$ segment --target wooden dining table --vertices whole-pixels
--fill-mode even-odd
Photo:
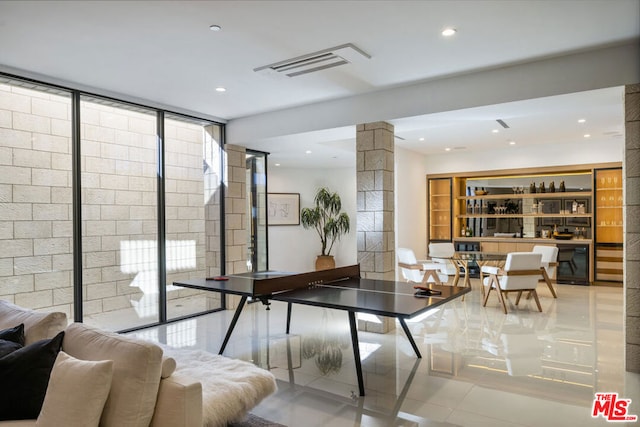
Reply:
[[[482,266],[495,266],[503,269],[508,253],[487,252],[477,251],[455,251],[452,261],[456,267],[457,271],[454,280],[454,285],[457,285],[462,271],[464,274],[464,278],[463,282],[465,287],[471,287],[469,271],[469,264],[476,263],[480,268],[480,276],[481,284],[483,279]],[[557,294],[547,273],[546,266],[557,266],[557,262],[550,262],[540,267],[541,275],[554,298],[557,298]]]

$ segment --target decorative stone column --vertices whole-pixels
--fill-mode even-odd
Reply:
[[[625,144],[623,168],[625,175],[625,234],[624,249],[625,253],[624,278],[626,309],[625,331],[626,335],[626,371],[640,373],[640,84],[625,86]]]
[[[247,206],[246,199],[246,148],[239,146],[227,144],[224,147],[226,158],[223,182],[226,188],[225,193],[225,236],[226,274],[242,273],[248,271],[247,262],[247,253],[248,231],[246,227]],[[241,297],[227,295],[227,308],[232,309],[236,307]]]
[[[394,199],[394,126],[385,122],[358,124],[356,139],[357,163],[357,241],[358,259],[362,277],[376,279],[395,280]],[[385,333],[395,328],[395,320],[379,316],[380,322],[359,321],[359,328],[372,332]]]

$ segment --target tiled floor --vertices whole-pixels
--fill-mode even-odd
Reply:
[[[274,373],[278,379],[279,391],[251,411],[257,415],[292,427],[335,426],[575,426],[608,425],[603,417],[592,419],[591,410],[595,392],[618,392],[620,398],[632,399],[629,414],[640,415],[640,375],[624,373],[623,293],[621,288],[562,285],[558,287],[559,298],[554,300],[545,286],[538,286],[544,312],[539,313],[532,301],[523,300],[518,308],[511,306],[507,315],[503,314],[494,294],[486,308],[481,307],[479,285],[474,282],[473,292],[424,318],[408,323],[424,358],[417,359],[401,328],[384,335],[360,332],[359,339],[365,377],[366,397],[359,397],[346,313],[310,307],[294,306],[291,335],[284,334],[286,305],[274,301],[269,312],[259,303],[249,305],[244,311],[225,352],[226,356],[252,361]],[[225,311],[135,333],[174,346],[198,348],[216,353],[233,312]]]

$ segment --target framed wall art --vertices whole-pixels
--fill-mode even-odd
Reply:
[[[268,209],[267,208],[268,225],[300,225],[300,193],[268,193],[267,201]]]

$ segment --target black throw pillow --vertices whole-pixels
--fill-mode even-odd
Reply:
[[[0,396],[4,396],[0,400],[0,421],[26,419],[36,419],[40,412],[46,392],[51,371],[61,348],[64,332],[60,332],[55,338],[42,340],[12,352],[0,358]]]
[[[0,358],[24,346],[25,339],[24,334],[24,324],[21,324],[12,328],[5,329],[0,331]]]
[[[24,324],[21,324],[14,327],[2,330],[0,330],[0,340],[5,340],[20,344],[23,347],[25,343],[24,328]]]
[[[4,356],[17,350],[24,347],[20,344],[15,342],[2,339],[0,339],[0,358],[4,357]]]

